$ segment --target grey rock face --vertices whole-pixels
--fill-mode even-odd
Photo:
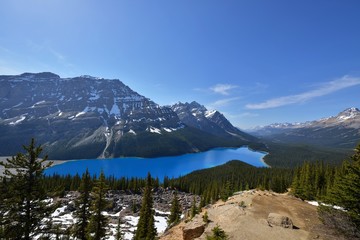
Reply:
[[[31,138],[35,138],[44,148],[44,152],[48,154],[51,159],[70,159],[107,158],[123,156],[144,156],[173,155],[205,150],[209,148],[222,146],[216,137],[221,133],[226,132],[226,126],[218,123],[228,121],[224,118],[218,117],[215,123],[204,116],[203,121],[196,125],[184,123],[171,107],[161,106],[134,91],[117,79],[106,79],[83,76],[72,78],[62,78],[52,73],[26,73],[15,76],[0,76],[0,145],[0,156],[13,155],[22,150],[22,145],[27,143]],[[201,113],[206,113],[206,109],[199,109]],[[223,146],[234,146],[228,143]],[[197,138],[192,137],[195,133]]]

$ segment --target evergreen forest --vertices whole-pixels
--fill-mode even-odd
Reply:
[[[360,145],[355,150],[354,154],[340,165],[334,165],[324,161],[306,161],[295,168],[279,167],[257,168],[240,161],[234,160],[220,166],[196,171],[181,177],[160,179],[152,178],[150,174],[145,178],[130,178],[110,176],[106,176],[102,173],[98,176],[90,176],[88,171],[80,176],[44,175],[44,170],[52,164],[45,164],[46,157],[40,158],[42,150],[41,146],[36,146],[34,138],[28,146],[24,146],[24,153],[19,153],[7,161],[0,164],[6,169],[0,181],[0,239],[32,239],[36,236],[48,237],[59,234],[76,237],[76,239],[103,239],[108,219],[102,213],[109,205],[106,199],[106,193],[110,190],[120,190],[142,194],[143,198],[140,211],[140,218],[134,239],[155,239],[157,234],[154,225],[154,215],[152,195],[152,190],[157,188],[170,189],[192,193],[200,196],[200,204],[196,207],[195,198],[192,211],[195,216],[199,208],[220,199],[225,200],[235,192],[257,188],[281,193],[289,191],[295,196],[304,200],[315,200],[321,202],[319,212],[323,222],[345,234],[351,237],[360,237]],[[59,227],[54,225],[49,221],[51,213],[56,209],[57,204],[48,200],[56,196],[63,196],[69,191],[78,191],[78,197],[75,202],[75,216],[78,222],[64,233],[59,231]],[[181,213],[176,193],[172,202],[171,214],[168,219],[168,224],[173,225],[179,222]],[[119,217],[118,232],[116,239],[122,239]]]

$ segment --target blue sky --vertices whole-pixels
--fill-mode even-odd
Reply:
[[[235,125],[243,129],[277,122],[307,121],[334,115],[348,107],[360,107],[360,0],[278,1],[274,0],[200,1],[144,1],[46,0],[0,1],[0,74],[19,74],[25,72],[37,72],[50,71],[65,77],[84,75],[119,79],[136,91],[162,105],[195,100],[209,108],[219,110]]]

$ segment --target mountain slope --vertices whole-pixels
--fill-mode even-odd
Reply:
[[[175,112],[169,107],[160,106],[129,88],[119,80],[112,80],[83,76],[72,78],[61,78],[57,75],[52,73],[25,73],[17,76],[0,76],[0,132],[0,155],[11,155],[16,154],[24,143],[28,142],[30,138],[35,137],[39,143],[43,144],[45,152],[53,159],[101,158],[122,156],[126,155],[148,157],[154,156],[179,154],[206,150],[215,147],[233,147],[251,143],[254,138],[242,139],[227,139],[212,133],[192,128],[183,123]],[[193,136],[196,131],[196,137]]]
[[[253,140],[251,141],[257,141],[256,138],[246,133],[241,131],[235,127],[226,119],[224,115],[219,112],[215,110],[209,111],[202,105],[194,101],[190,103],[182,103],[180,102],[171,106],[172,109],[176,112],[179,117],[181,121],[187,125],[209,133],[214,134],[221,137],[228,137],[233,136],[245,141]]]
[[[285,143],[299,143],[324,147],[327,147],[343,149],[353,149],[360,141],[360,109],[354,108],[349,108],[341,112],[336,116],[325,118],[319,120],[302,123],[295,123],[275,124],[255,129],[250,132],[255,135],[266,139],[270,139],[274,142]]]

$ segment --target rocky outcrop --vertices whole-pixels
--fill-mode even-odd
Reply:
[[[191,221],[187,223],[183,229],[183,240],[192,240],[196,238],[201,236],[205,230],[205,225],[206,225],[201,218],[196,218]]]
[[[275,213],[270,213],[268,216],[267,221],[270,227],[271,226],[278,226],[280,227],[292,229],[293,227],[293,223],[291,219],[289,217],[285,216]]]
[[[317,212],[316,207],[309,204],[292,196],[265,191],[252,190],[240,192],[231,197],[225,202],[220,201],[211,205],[195,216],[193,221],[185,223],[184,221],[170,229],[167,233],[160,237],[161,240],[181,240],[188,239],[205,240],[213,234],[212,228],[219,226],[229,237],[229,239],[265,240],[300,239],[298,240],[315,239],[340,239],[336,237],[329,237],[329,229],[320,222]],[[210,222],[204,225],[201,217],[206,210]],[[266,220],[270,214],[270,223]],[[198,236],[203,230],[203,226],[205,226],[204,232]],[[326,229],[325,231],[320,229]]]

